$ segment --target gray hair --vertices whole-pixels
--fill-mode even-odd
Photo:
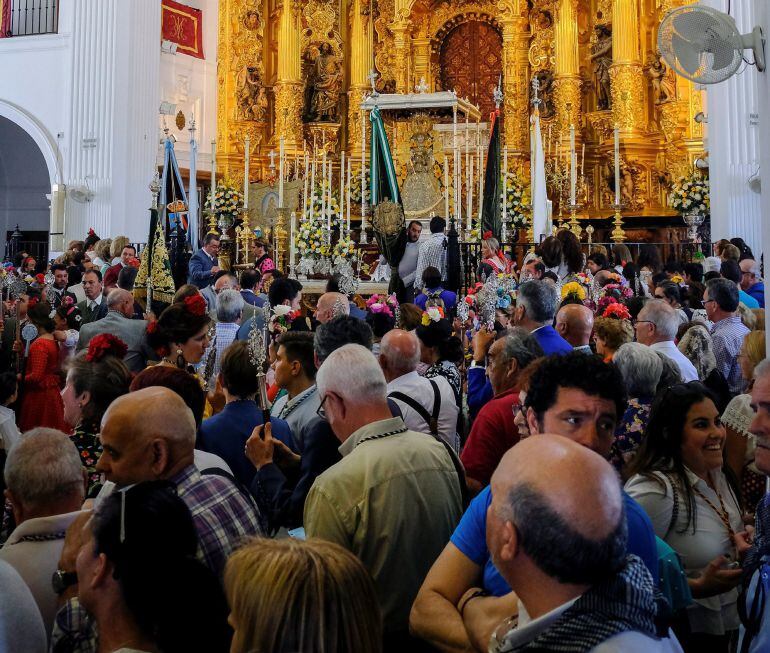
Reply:
[[[348,403],[360,405],[386,401],[387,386],[383,372],[376,358],[369,349],[357,344],[349,344],[343,346],[330,354],[319,368],[316,378],[319,396],[324,396],[328,392],[332,392],[344,399]]]
[[[680,324],[680,320],[675,309],[662,299],[652,299],[647,301],[639,314],[639,320],[648,320],[654,324],[658,335],[669,340],[674,340],[677,334],[678,328]]]
[[[519,286],[517,296],[517,305],[525,307],[526,316],[533,321],[539,323],[548,323],[552,322],[559,304],[559,299],[557,289],[552,285],[540,280],[529,280]]]
[[[109,292],[106,298],[106,304],[108,308],[112,308],[116,306],[124,301],[129,297],[131,297],[131,293],[129,291],[119,288],[115,288]]]
[[[526,329],[519,327],[513,327],[506,330],[502,339],[504,343],[501,352],[501,363],[505,364],[515,359],[518,365],[519,371],[525,368],[536,359],[544,355],[544,351],[535,337],[530,334]]]
[[[751,261],[750,268],[745,271],[758,278],[762,277],[761,276],[761,268],[758,262],[754,259],[746,259],[742,262],[748,261],[746,260]]]
[[[239,291],[232,289],[224,289],[217,296],[216,308],[217,320],[223,323],[233,323],[240,319],[244,306],[244,301]]]
[[[721,310],[732,313],[737,310],[739,302],[739,293],[737,284],[725,278],[716,278],[707,281],[707,290],[710,300],[714,300]]]
[[[373,333],[371,328],[365,321],[346,315],[342,315],[334,318],[325,324],[319,325],[314,335],[314,352],[319,362],[323,362],[332,352],[347,344],[359,344],[370,350],[372,349]]]
[[[756,380],[770,376],[770,359],[765,359],[755,366],[753,374],[753,379]]]
[[[623,377],[627,392],[630,397],[650,397],[654,396],[663,371],[663,362],[655,351],[646,346],[636,342],[622,344],[613,357],[613,361],[617,366]]]
[[[70,438],[60,431],[48,428],[36,428],[24,433],[9,451],[4,472],[4,477],[7,488],[23,506],[34,509],[39,509],[79,492],[82,498],[85,492],[83,468],[78,450]]]
[[[408,337],[408,341],[412,346],[410,351],[406,351],[401,348],[394,347],[391,340],[387,337],[383,338],[380,344],[380,355],[385,359],[388,369],[403,374],[411,372],[415,370],[420,361],[421,350],[419,340],[414,332],[406,332]]]
[[[692,363],[696,370],[700,381],[704,381],[715,368],[717,364],[713,348],[713,342],[707,328],[703,325],[698,323],[693,325],[683,334],[678,343],[677,347],[687,358]]]

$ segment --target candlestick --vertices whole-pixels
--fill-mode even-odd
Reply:
[[[284,208],[284,179],[285,161],[284,138],[282,135],[279,140],[279,208]]]
[[[247,135],[245,139],[244,154],[245,158],[244,167],[244,192],[243,205],[244,211],[248,209],[249,180],[250,166],[250,137]]]
[[[361,129],[362,133],[361,142],[361,222],[359,243],[363,244],[367,244],[366,227],[366,211],[365,192],[366,188],[365,177],[366,155],[366,115],[364,110],[361,110]]]
[[[575,140],[575,129],[574,125],[570,125],[570,204],[575,206],[576,196],[576,180],[577,176],[576,163]]]
[[[615,204],[619,207],[621,203],[620,182],[620,155],[619,132],[619,125],[616,123],[614,130],[614,150],[615,196]]]
[[[352,160],[350,157],[347,162],[347,187],[346,191],[347,209],[347,231],[349,235],[351,228],[351,194]]]
[[[215,200],[216,178],[216,141],[212,139],[211,144],[211,179],[210,202],[210,208],[213,212],[215,208]]]
[[[330,244],[331,242],[331,236],[332,202],[332,162],[330,157],[328,164],[328,180],[327,191],[328,195],[327,206],[327,227],[328,231],[327,238]]]
[[[444,188],[445,210],[445,215],[448,220],[449,214],[449,174],[448,159],[446,153],[444,156]]]
[[[315,192],[316,167],[317,153],[315,146],[315,137],[314,139],[314,146],[312,158],[311,175],[311,180],[309,198],[310,205],[309,216],[310,223],[312,224],[314,216]]]

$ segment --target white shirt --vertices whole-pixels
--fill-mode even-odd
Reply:
[[[437,384],[441,402],[438,419],[438,435],[452,447],[455,451],[459,451],[459,439],[457,435],[457,421],[458,409],[452,388],[444,377],[439,376],[431,379]],[[421,376],[415,370],[393,380],[386,386],[388,394],[398,391],[414,399],[427,410],[430,415],[433,411],[434,399],[434,393],[429,379]],[[430,434],[429,426],[421,415],[413,408],[398,399],[393,399],[398,405],[401,411],[404,422],[410,430]]]
[[[721,555],[735,556],[735,552],[727,528],[713,508],[698,494],[694,494],[697,519],[695,535],[692,530],[692,523],[685,529],[687,522],[686,506],[681,490],[678,491],[679,505],[676,522],[672,525],[673,505],[673,490],[669,481],[662,472],[653,472],[654,476],[662,480],[664,485],[638,474],[629,479],[625,487],[626,492],[640,504],[650,518],[656,535],[662,539],[679,554],[686,574],[690,577],[697,577],[711,560]],[[687,609],[690,625],[694,632],[721,634],[728,630],[737,629],[740,623],[737,612],[738,588],[704,599],[695,599]],[[722,499],[734,532],[741,532],[744,528],[740,509],[723,473],[719,470],[712,472],[712,479]],[[719,496],[704,480],[687,470],[689,484],[703,494],[715,507],[720,508]]]
[[[99,294],[96,299],[92,299],[86,298],[87,306],[87,307],[91,309],[95,307],[96,306],[100,306],[102,302],[103,298],[103,294]]]
[[[270,412],[271,416],[285,420],[291,428],[295,442],[301,451],[304,447],[304,439],[303,428],[317,416],[317,411],[320,404],[320,398],[315,384],[291,399],[285,394],[274,402]]]
[[[0,448],[4,448],[7,453],[19,438],[21,434],[16,424],[16,420],[15,413],[12,409],[5,406],[0,406]]]
[[[699,379],[697,372],[694,366],[690,361],[676,346],[672,341],[661,342],[653,343],[650,348],[661,353],[665,356],[673,361],[677,366],[682,377],[683,382],[698,381]]]
[[[26,520],[16,527],[0,551],[0,559],[14,567],[30,589],[40,611],[46,631],[50,635],[57,610],[58,597],[53,590],[51,579],[58,566],[66,531],[80,511]],[[32,541],[25,538],[40,538],[40,541]]]
[[[24,651],[24,653],[44,653],[48,650],[46,640],[46,632],[39,612],[29,589],[16,570],[10,565],[0,560],[0,651]]]

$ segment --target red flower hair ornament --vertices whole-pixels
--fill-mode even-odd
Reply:
[[[203,316],[206,312],[206,303],[204,298],[199,294],[194,295],[184,299],[184,306],[186,311],[191,314],[197,316]]]
[[[45,275],[41,273],[39,273],[35,276],[35,280],[36,280],[38,284],[43,285],[45,284]]]
[[[602,317],[623,320],[621,319],[631,320],[631,315],[627,307],[621,303],[614,303],[607,306],[602,314]]]
[[[100,361],[107,355],[113,355],[123,360],[128,350],[127,344],[114,335],[105,333],[94,337],[90,342],[86,357],[86,361],[91,362],[96,362]]]

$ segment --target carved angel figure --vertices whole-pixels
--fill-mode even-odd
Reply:
[[[263,86],[261,75],[258,68],[254,66],[244,66],[237,78],[237,101],[240,113],[244,119],[259,121],[264,117],[264,113],[267,107],[267,100]]]
[[[649,62],[648,75],[651,81],[653,94],[654,103],[657,105],[674,100],[676,95],[676,81],[674,73],[668,67],[662,59],[660,52],[653,53],[651,52],[648,60]]]
[[[309,113],[312,121],[319,122],[333,122],[337,119],[339,96],[342,79],[342,75],[338,61],[334,54],[330,43],[321,43],[319,50],[319,54],[314,63],[311,81],[312,89]]]
[[[606,110],[610,108],[611,102],[611,86],[609,70],[612,63],[612,36],[611,29],[606,25],[597,25],[595,28],[595,37],[591,52],[591,59],[594,63],[594,72],[596,81],[597,101],[597,108],[600,110]]]

